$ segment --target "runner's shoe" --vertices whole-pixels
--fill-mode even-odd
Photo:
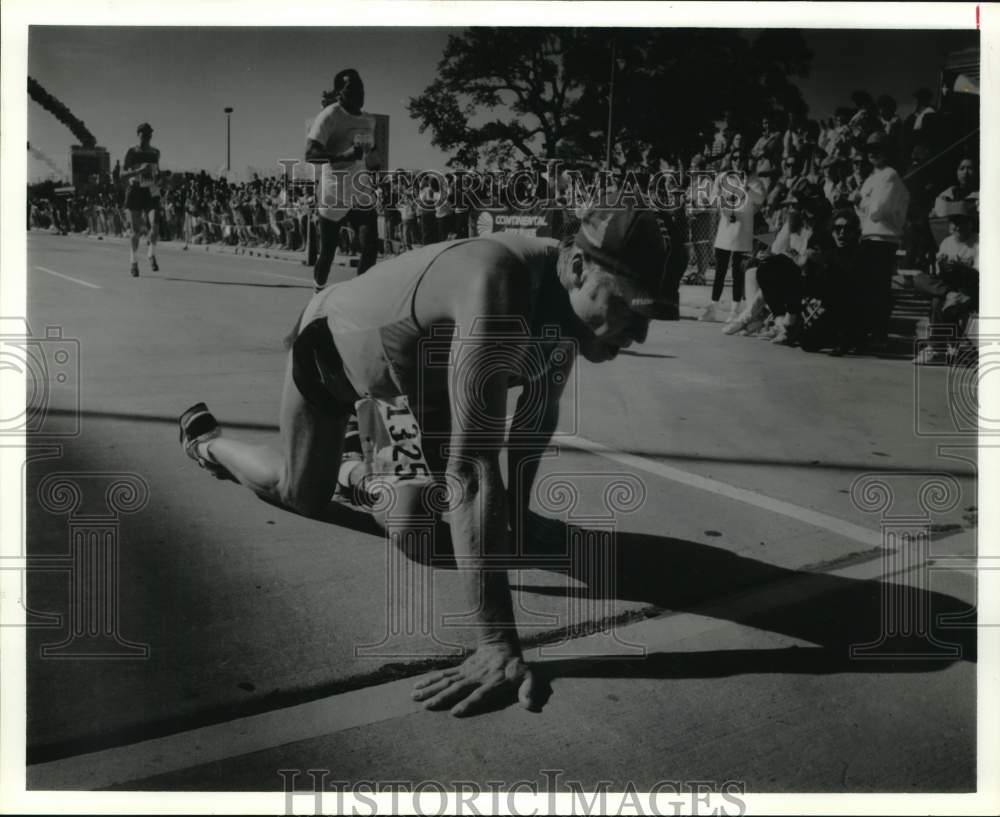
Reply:
[[[199,402],[184,412],[179,419],[180,433],[180,442],[187,456],[218,479],[238,482],[229,470],[199,453],[199,445],[219,437],[221,433],[221,428],[217,420],[208,410],[206,404]]]
[[[149,259],[150,260],[151,270],[155,272],[159,272],[159,267],[156,258],[154,256]]]
[[[137,262],[132,262],[130,266],[130,275],[133,277],[139,277],[139,268]]]

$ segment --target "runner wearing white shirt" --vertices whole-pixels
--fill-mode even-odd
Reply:
[[[363,113],[364,87],[358,72],[352,68],[339,71],[334,80],[333,96],[337,101],[324,108],[314,121],[307,136],[306,161],[324,161],[321,179],[322,185],[318,202],[320,247],[314,271],[315,286],[317,291],[325,287],[336,250],[342,221],[346,218],[358,234],[361,251],[358,266],[358,275],[374,265],[377,255],[377,218],[375,208],[374,185],[363,183],[359,175],[380,168],[381,158],[374,146],[374,117]]]

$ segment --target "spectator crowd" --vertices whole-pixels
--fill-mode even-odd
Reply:
[[[702,133],[691,156],[647,154],[645,161],[624,168],[642,177],[668,171],[686,193],[683,218],[689,243],[688,283],[706,283],[708,268],[715,267],[711,301],[701,318],[720,321],[719,306],[727,276],[732,279],[732,298],[724,332],[840,353],[882,349],[887,338],[892,281],[897,265],[915,272],[912,286],[930,299],[928,324],[952,326],[958,333],[976,307],[978,287],[978,178],[974,142],[954,147],[927,90],[919,90],[911,113],[902,119],[894,99],[859,91],[829,119],[767,116],[756,122],[739,122],[727,111],[712,134]],[[276,175],[237,183],[202,173],[163,174],[159,237],[189,246],[210,244],[298,251],[311,266],[316,254],[316,190],[312,184]],[[418,185],[384,185],[376,191],[380,255],[475,233],[477,212],[455,195],[453,174],[426,174]],[[68,195],[29,196],[28,228],[101,237],[127,235],[128,219],[122,208],[124,184],[116,171],[84,191]],[[516,173],[532,166],[520,162],[511,169],[518,200],[544,193],[536,187],[551,185],[561,194],[560,180]],[[745,195],[735,202],[721,194],[721,176],[731,170],[745,180]],[[936,363],[948,359],[948,345],[928,343],[915,363]],[[708,204],[694,190],[695,172],[717,174]],[[346,254],[359,251],[357,235],[345,220],[338,249]],[[564,214],[547,213],[549,234],[558,234]],[[573,202],[556,197],[560,209],[571,217]]]

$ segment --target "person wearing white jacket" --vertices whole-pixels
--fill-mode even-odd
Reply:
[[[718,303],[721,297],[730,263],[732,260],[732,308],[729,322],[741,311],[744,294],[745,259],[752,249],[753,239],[754,214],[765,199],[765,189],[760,179],[747,173],[746,153],[741,149],[735,149],[730,156],[730,169],[722,172],[716,177],[712,193],[712,200],[717,201],[720,211],[719,223],[714,244],[715,252],[715,271],[711,300],[699,320],[717,320]]]
[[[882,346],[886,340],[891,309],[891,284],[896,265],[896,253],[900,245],[910,197],[907,187],[898,173],[888,165],[888,147],[886,135],[879,130],[869,136],[866,143],[867,153],[874,170],[862,185],[857,209],[861,225],[862,238],[858,259],[858,293],[863,309],[863,328],[875,345]]]

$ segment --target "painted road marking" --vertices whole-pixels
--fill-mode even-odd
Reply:
[[[34,268],[52,275],[92,289],[101,289],[102,287],[92,283],[87,282],[41,266],[36,265]]]
[[[422,711],[422,706],[411,699],[412,687],[419,675],[256,715],[136,743],[26,767],[27,783],[32,788],[62,790],[95,790],[174,772],[413,714]],[[818,575],[861,581],[889,579],[887,560],[879,553],[864,561],[826,572],[794,576],[721,601],[708,601],[687,612],[669,615],[668,633],[647,634],[665,619],[657,618],[618,628],[615,633],[627,642],[631,631],[642,630],[648,646],[663,651],[667,646],[738,622],[740,616],[779,608],[809,598],[817,598],[813,578]],[[525,651],[527,661],[558,661],[564,656],[546,657],[544,646]],[[806,643],[792,636],[781,636],[791,643]],[[606,655],[606,640],[601,640],[602,649]]]
[[[624,453],[602,444],[574,435],[558,437],[558,443],[573,449],[590,452],[635,469],[642,470],[662,478],[775,513],[796,520],[872,547],[882,546],[882,533],[820,512],[805,508],[763,494],[699,475],[636,455]]]

